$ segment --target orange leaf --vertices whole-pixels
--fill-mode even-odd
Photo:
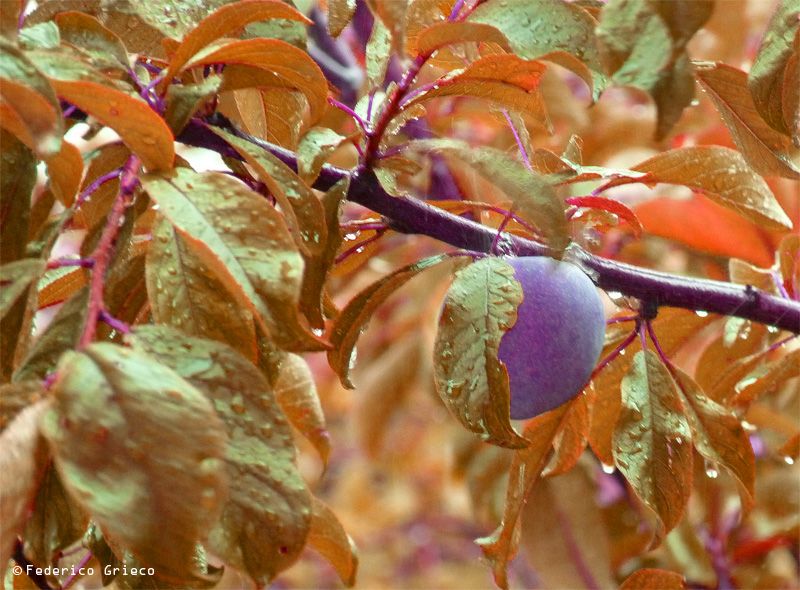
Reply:
[[[686,587],[683,576],[675,572],[657,569],[640,569],[629,576],[620,587],[620,590],[684,590]]]
[[[578,196],[576,197],[570,197],[565,200],[567,204],[573,205],[579,207],[591,208],[604,210],[612,213],[626,220],[633,228],[634,232],[637,237],[641,235],[643,229],[641,224],[635,213],[626,205],[616,200],[602,197],[592,196]]]
[[[344,529],[334,513],[319,499],[312,497],[312,509],[311,526],[308,536],[308,544],[326,558],[334,568],[342,581],[347,587],[351,587],[355,582],[355,578],[358,566],[358,558],[355,545]]]
[[[84,163],[80,150],[72,144],[63,140],[60,151],[55,155],[45,159],[48,171],[48,176],[55,195],[61,203],[67,206],[71,206],[82,181]]]
[[[159,86],[159,91],[163,91],[165,87],[169,82],[199,50],[216,40],[252,22],[274,19],[283,19],[299,21],[308,24],[312,23],[305,16],[287,4],[278,0],[243,0],[236,3],[224,5],[204,19],[186,36],[173,55],[163,81]]]
[[[80,81],[69,81],[50,79],[58,96],[78,107],[118,133],[125,145],[141,159],[146,168],[151,171],[166,170],[172,168],[174,157],[174,140],[171,131],[164,120],[145,103],[122,92],[96,82]]]
[[[505,36],[495,27],[487,24],[463,22],[448,22],[436,23],[424,29],[418,36],[416,50],[418,54],[427,55],[440,48],[448,45],[469,42],[492,42],[500,45],[506,50],[511,51],[509,43]]]
[[[194,59],[189,63],[188,68],[219,63],[255,67],[257,76],[246,77],[238,82],[226,74],[221,91],[232,90],[244,87],[262,86],[267,87],[286,87],[300,89],[308,99],[312,124],[321,117],[327,105],[328,86],[323,72],[307,53],[283,41],[259,38],[232,42]]]

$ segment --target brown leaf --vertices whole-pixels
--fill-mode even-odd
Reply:
[[[636,353],[631,370],[622,381],[622,407],[614,435],[614,463],[625,476],[637,495],[657,515],[656,541],[660,541],[680,521],[691,491],[693,458],[691,448],[692,434],[685,413],[685,409],[672,377],[655,352],[648,350]]]
[[[792,221],[783,210],[765,181],[749,167],[740,153],[728,148],[716,146],[697,146],[675,149],[660,153],[634,167],[635,171],[645,172],[646,176],[642,178],[617,178],[605,184],[604,189],[633,182],[674,184],[684,186],[703,194],[720,204],[737,212],[752,221],[769,229],[786,230],[792,227]]]
[[[54,194],[62,204],[68,207],[72,205],[81,183],[83,175],[83,159],[80,150],[72,144],[66,141],[62,141],[61,148],[57,155],[46,157],[45,161],[47,166],[48,178]]]
[[[350,587],[354,586],[358,565],[358,556],[354,542],[344,530],[341,524],[329,507],[316,497],[312,497],[312,511],[311,526],[308,537],[308,544],[329,561],[336,571],[345,586]]]
[[[114,66],[126,71],[130,66],[127,50],[118,36],[94,17],[82,12],[69,11],[60,13],[55,18],[62,41],[72,45],[90,55],[98,66]]]
[[[161,92],[175,75],[180,72],[193,56],[206,46],[218,39],[226,36],[252,22],[262,21],[270,19],[282,19],[298,21],[307,24],[312,24],[307,18],[291,6],[278,0],[244,0],[223,6],[205,18],[192,30],[188,33],[172,56],[163,81],[158,88]]]
[[[736,384],[735,389],[736,394],[732,401],[734,405],[746,406],[763,396],[774,392],[789,380],[800,376],[800,349],[794,349],[780,358],[757,369]]]
[[[508,588],[507,565],[517,552],[520,538],[520,515],[527,499],[540,478],[550,456],[554,440],[563,426],[564,418],[572,402],[533,418],[527,424],[523,435],[528,441],[530,446],[514,452],[510,472],[502,522],[490,536],[475,540],[492,566],[495,583],[502,588]]]
[[[762,118],[757,110],[747,85],[747,74],[733,67],[719,63],[697,68],[696,75],[706,91],[710,94],[734,140],[752,168],[764,175],[800,179],[800,148],[793,145],[791,139],[770,127]]]
[[[172,168],[174,157],[174,139],[171,131],[163,119],[142,100],[132,97],[125,93],[96,82],[59,80],[50,79],[59,97],[75,105],[118,133],[127,147],[138,156],[149,171],[168,170]]]
[[[225,74],[220,92],[239,88],[256,86],[289,88],[301,91],[308,101],[310,112],[310,120],[312,124],[318,121],[327,107],[328,86],[323,72],[307,53],[283,41],[272,39],[250,39],[239,41],[234,41],[221,46],[208,53],[199,54],[186,65],[190,68],[214,64],[227,64],[245,67],[256,71],[249,76],[240,75],[238,79],[229,74]],[[240,69],[244,74],[248,71]]]
[[[327,26],[330,35],[336,39],[350,21],[356,9],[356,0],[327,0]]]
[[[792,463],[800,461],[800,432],[795,434],[778,449],[778,454],[783,457],[785,462]]]
[[[0,558],[3,564],[7,564],[18,536],[24,529],[35,494],[47,463],[47,447],[39,433],[39,421],[49,407],[49,402],[42,400],[28,407],[18,414],[0,434],[0,444],[3,451],[0,455],[0,488],[3,492],[0,496],[0,512],[3,516],[0,526]]]
[[[0,130],[0,263],[10,263],[25,257],[25,247],[28,239],[32,193],[37,179],[36,159],[32,151],[20,140],[4,129]]]
[[[330,435],[318,395],[314,377],[306,361],[301,356],[285,352],[278,363],[279,373],[274,385],[274,391],[278,403],[292,425],[310,441],[319,454],[324,466],[327,463],[331,448]]]
[[[708,398],[700,387],[685,373],[675,367],[675,372],[682,395],[687,418],[692,432],[692,441],[696,449],[715,470],[720,465],[730,472],[736,479],[739,486],[743,511],[748,512],[754,506],[755,482],[755,459],[748,435],[742,426],[739,418],[730,410]]]
[[[582,394],[571,403],[563,419],[562,427],[554,442],[554,454],[542,473],[543,477],[551,477],[569,472],[577,463],[587,445],[590,422],[590,408],[587,394]]]
[[[620,590],[685,590],[686,586],[685,581],[682,575],[678,573],[665,570],[655,569],[640,569],[629,576],[620,587]]]

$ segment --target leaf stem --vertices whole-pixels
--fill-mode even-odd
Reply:
[[[593,380],[614,360],[629,346],[641,331],[640,320],[636,319],[637,323],[635,327],[621,343],[598,364],[588,379],[589,384]]]
[[[141,163],[137,156],[131,155],[122,169],[120,188],[107,219],[99,241],[91,257],[94,262],[89,288],[89,297],[87,314],[84,326],[78,345],[79,350],[86,347],[94,340],[98,322],[105,310],[103,299],[105,276],[111,262],[115,243],[126,208],[130,203],[138,182],[137,173]]]

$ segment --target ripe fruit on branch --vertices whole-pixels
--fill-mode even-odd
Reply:
[[[506,260],[514,269],[515,278],[522,286],[524,298],[517,310],[517,321],[504,335],[500,341],[498,358],[505,364],[509,376],[511,419],[527,419],[553,409],[577,395],[583,388],[596,364],[603,346],[605,330],[605,321],[602,302],[592,281],[575,265],[543,257],[521,257]]]

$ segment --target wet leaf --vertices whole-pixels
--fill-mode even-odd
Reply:
[[[14,0],[0,3],[0,34],[12,40],[14,39],[17,34],[20,13],[24,7],[25,2],[22,0]]]
[[[247,572],[260,587],[296,560],[305,544],[311,521],[311,497],[295,465],[295,451],[291,431],[267,380],[255,366],[226,345],[207,340],[187,337],[167,327],[143,327],[136,330],[132,338],[135,347],[153,356],[179,374],[207,397],[224,423],[229,438],[225,455],[231,497],[224,506],[220,522],[214,526],[209,539],[211,549],[228,563]]]
[[[11,115],[17,117],[22,127],[29,135],[28,143],[34,146],[40,156],[51,156],[59,152],[63,131],[63,124],[59,103],[53,88],[46,78],[22,51],[5,40],[0,39],[0,94]],[[9,115],[4,114],[4,119]]]
[[[198,23],[184,38],[182,42],[172,56],[160,89],[164,87],[176,74],[180,72],[193,56],[212,42],[226,36],[250,23],[272,19],[282,19],[299,21],[308,24],[312,24],[308,19],[291,6],[279,0],[250,0],[224,5]]]
[[[143,101],[97,82],[60,80],[50,78],[58,96],[78,107],[118,133],[127,147],[138,156],[149,171],[168,170],[172,168],[174,157],[174,139],[172,133],[164,120]]]
[[[550,477],[569,472],[576,465],[587,446],[590,423],[590,406],[588,396],[584,394],[576,398],[568,407],[562,419],[562,424],[553,444],[554,452],[542,474],[543,477]]]
[[[272,39],[250,39],[241,41],[234,41],[195,56],[186,66],[190,68],[214,64],[227,64],[241,66],[240,72],[246,73],[248,68],[255,71],[256,76],[241,77],[238,81],[229,73],[225,75],[221,91],[234,90],[238,88],[255,86],[289,88],[301,91],[308,101],[311,125],[319,120],[327,107],[328,86],[324,74],[320,68],[306,52],[283,41]]]
[[[83,175],[83,159],[80,150],[70,142],[62,141],[60,150],[57,155],[45,158],[49,183],[56,198],[63,204],[68,207],[72,205],[81,183]]]
[[[262,197],[234,179],[219,173],[197,173],[185,168],[179,168],[169,177],[146,175],[141,180],[150,197],[160,205],[160,211],[173,225],[199,260],[211,269],[239,303],[252,311],[257,324],[279,344],[294,349],[318,349],[323,345],[302,323],[297,311],[303,268],[303,262],[280,214]]]
[[[525,448],[514,452],[511,465],[502,520],[497,529],[490,536],[475,540],[492,566],[495,583],[502,588],[508,588],[507,567],[509,562],[515,555],[519,546],[521,522],[520,517],[527,500],[535,486],[540,480],[542,472],[550,457],[554,440],[562,428],[565,416],[571,404],[565,404],[557,408],[536,417],[527,423],[523,435],[530,444]]]
[[[0,285],[2,289],[0,293],[0,317],[5,317],[16,302],[26,294],[32,283],[36,281],[45,268],[45,263],[38,259],[27,258],[0,266]]]
[[[703,456],[711,465],[723,467],[735,477],[739,487],[743,510],[747,513],[754,506],[755,459],[748,435],[742,426],[738,417],[730,410],[708,397],[693,379],[679,369],[675,369],[689,425],[692,431],[692,441],[699,454]]]
[[[416,39],[416,52],[423,55],[428,54],[448,45],[473,42],[496,43],[506,50],[511,51],[511,47],[505,35],[492,25],[473,22],[458,22],[446,21],[432,24],[421,31]]]
[[[327,0],[327,26],[330,35],[336,39],[350,21],[356,9],[356,0]]]
[[[711,64],[697,69],[697,77],[716,105],[737,146],[745,157],[752,168],[763,175],[800,179],[800,148],[792,144],[791,139],[770,127],[761,117],[747,87],[747,73],[725,64]]]
[[[212,130],[231,145],[254,170],[258,179],[265,184],[281,208],[283,215],[299,249],[306,256],[319,254],[327,240],[327,227],[325,223],[323,206],[310,187],[290,168],[275,156],[267,151],[247,141],[218,129]]]
[[[506,2],[492,1],[481,4],[468,18],[468,22],[483,23],[494,26],[504,34],[517,56],[527,59],[536,59],[554,52],[564,52],[576,58],[587,65],[592,72],[594,80],[593,93],[596,99],[605,86],[606,81],[602,71],[594,30],[596,24],[593,18],[579,6],[558,0],[540,0],[536,2],[529,2],[525,0],[511,0]]]
[[[308,538],[308,544],[329,561],[336,571],[345,586],[350,587],[354,586],[358,565],[358,557],[356,547],[353,541],[343,528],[341,524],[329,507],[316,497],[312,497],[312,512],[311,527]]]
[[[683,576],[678,573],[665,570],[655,569],[639,569],[632,574],[620,585],[620,590],[685,590],[686,586]]]
[[[628,222],[633,229],[634,233],[637,237],[641,235],[643,229],[639,220],[634,212],[625,204],[617,200],[594,196],[578,196],[565,199],[567,204],[582,207],[592,208],[607,211],[616,215]]]
[[[513,268],[503,259],[488,257],[469,265],[456,273],[446,297],[439,322],[434,351],[434,376],[437,390],[443,402],[464,427],[480,436],[484,441],[510,448],[526,447],[529,443],[517,434],[510,423],[510,391],[505,367],[498,358],[498,349],[503,335],[515,324],[517,309],[522,300],[522,288],[514,276]]]
[[[349,378],[349,372],[355,363],[355,348],[357,339],[366,328],[372,314],[387,298],[406,282],[421,272],[449,260],[447,255],[439,255],[424,259],[395,271],[369,286],[351,299],[336,319],[330,337],[332,348],[328,353],[328,362],[340,378],[345,387],[354,388]]]
[[[26,351],[32,329],[31,324],[36,304],[36,290],[32,286],[41,272],[43,261],[28,259],[24,259],[0,266],[0,322],[0,377],[4,383],[10,380],[15,364]]]
[[[747,85],[756,109],[767,124],[775,130],[786,135],[792,135],[791,126],[784,117],[785,108],[782,87],[792,82],[786,76],[789,63],[796,51],[792,44],[799,28],[800,6],[797,2],[786,1],[778,4],[767,29],[747,78]]]
[[[366,48],[365,66],[367,75],[367,83],[369,88],[377,88],[382,86],[383,81],[391,54],[392,46],[392,36],[390,30],[385,26],[380,18],[375,18],[372,29]]]
[[[736,394],[732,401],[735,405],[748,405],[763,396],[775,392],[789,380],[800,376],[800,349],[795,349],[776,360],[766,364],[758,368],[736,384],[735,389]]]
[[[330,438],[313,375],[306,361],[300,355],[285,353],[281,358],[278,364],[278,376],[274,384],[275,395],[278,403],[292,425],[310,441],[319,454],[325,466],[327,463],[331,448]]]
[[[162,218],[155,223],[152,232],[152,240],[147,253],[145,272],[148,294],[154,322],[175,327],[190,336],[198,336],[227,343],[251,360],[256,358],[255,333],[252,316],[247,310],[240,307],[228,293],[223,283],[206,267],[169,222]]]
[[[800,287],[800,235],[796,234],[788,234],[780,242],[776,255],[776,263],[780,272],[780,280],[789,294],[797,298]]]
[[[108,343],[95,343],[78,353],[67,352],[59,363],[58,377],[53,386],[54,404],[43,423],[43,433],[48,440],[65,487],[77,502],[87,510],[113,543],[131,551],[147,566],[155,568],[159,577],[181,580],[190,579],[195,570],[194,557],[195,546],[217,519],[225,493],[224,462],[225,432],[209,401],[196,389],[171,370],[145,355]]]
[[[47,401],[41,401],[28,407],[18,414],[0,433],[0,441],[3,451],[0,455],[0,482],[3,492],[0,498],[0,511],[3,515],[0,531],[0,558],[4,564],[8,562],[18,535],[23,531],[28,517],[28,513],[47,463],[48,455],[46,445],[39,434],[39,421],[49,407]]]
[[[222,82],[221,78],[216,75],[209,75],[200,83],[183,85],[173,84],[168,87],[166,98],[166,107],[164,118],[175,135],[181,132],[194,114],[207,100],[216,95]]]
[[[658,543],[680,521],[691,491],[692,469],[691,431],[680,396],[669,372],[655,353],[649,350],[636,353],[630,372],[622,380],[622,406],[614,434],[614,461],[641,500],[654,512],[657,518],[656,538]]]
[[[331,129],[323,127],[314,127],[305,134],[298,145],[297,154],[299,176],[309,185],[313,184],[328,157],[348,138],[337,133]]]
[[[546,119],[545,107],[538,89],[540,80],[546,68],[541,62],[522,59],[512,55],[492,55],[477,60],[462,70],[456,70],[436,81],[433,87],[420,93],[402,106],[408,108],[434,98],[452,96],[466,96],[488,100],[540,120]]]
[[[129,69],[129,60],[127,50],[119,37],[95,18],[82,12],[64,12],[57,15],[55,19],[62,40],[88,54],[96,65],[103,67],[114,67],[124,70]]]
[[[472,147],[454,140],[419,140],[412,143],[408,148],[452,154],[465,162],[505,193],[512,202],[515,213],[532,224],[547,238],[548,244],[556,250],[563,249],[569,241],[566,218],[564,214],[565,206],[563,200],[547,182],[527,169],[522,162],[496,149],[485,147]]]
[[[784,230],[792,227],[792,222],[774,196],[766,182],[751,170],[740,153],[728,148],[716,146],[697,146],[670,150],[659,154],[635,166],[634,170],[646,173],[645,177],[639,179],[623,178],[614,179],[607,183],[604,188],[635,182],[678,184],[701,193],[718,203],[735,211],[753,222],[770,229]]]

